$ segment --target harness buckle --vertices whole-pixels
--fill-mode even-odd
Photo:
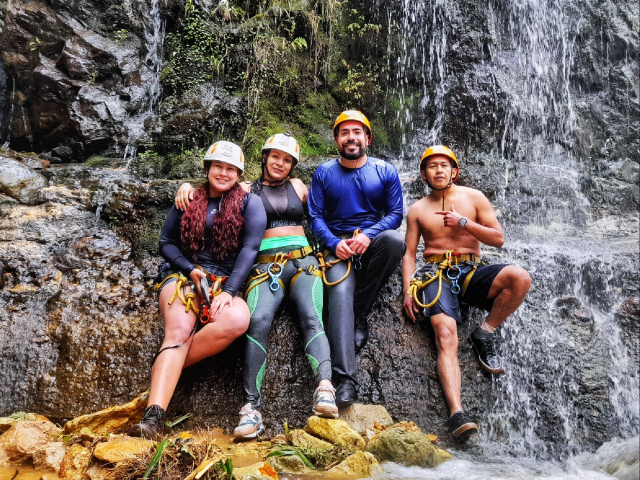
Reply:
[[[267,271],[271,279],[270,289],[272,292],[276,292],[281,288],[278,282],[280,277],[282,273],[282,267],[276,263],[272,262],[267,266]],[[277,272],[273,272],[272,269],[277,269]]]

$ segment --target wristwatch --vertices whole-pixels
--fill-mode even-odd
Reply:
[[[463,217],[460,218],[458,224],[460,227],[464,228],[468,222],[468,218],[463,216]]]

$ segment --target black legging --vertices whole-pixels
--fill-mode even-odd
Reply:
[[[314,373],[316,386],[322,380],[331,380],[331,365],[329,345],[322,323],[323,297],[323,280],[307,270],[311,266],[317,267],[317,260],[312,255],[301,259],[286,261],[280,279],[289,290],[289,295],[296,305],[305,346],[305,352]],[[251,314],[251,320],[247,335],[243,372],[244,404],[249,403],[256,409],[261,405],[260,391],[266,366],[268,334],[275,314],[285,295],[282,286],[274,292],[270,289],[271,277],[250,290],[247,301]],[[258,268],[261,272],[266,271],[267,264],[258,264],[252,270]],[[291,286],[292,278],[299,272],[299,268],[303,269]],[[272,249],[259,254],[275,254]]]

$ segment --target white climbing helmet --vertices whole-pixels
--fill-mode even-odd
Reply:
[[[203,167],[205,166],[205,162],[216,161],[220,161],[234,166],[240,170],[240,174],[242,174],[244,170],[244,155],[241,148],[237,145],[228,141],[218,141],[209,147],[202,161]]]
[[[268,138],[263,147],[262,153],[266,153],[268,150],[275,149],[282,151],[287,154],[291,155],[294,158],[293,167],[299,162],[300,154],[300,146],[294,137],[292,137],[290,132],[283,133],[285,134],[279,133]]]

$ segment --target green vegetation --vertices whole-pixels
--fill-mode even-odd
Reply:
[[[303,158],[316,155],[332,155],[336,153],[331,130],[333,121],[339,112],[348,108],[360,108],[370,119],[375,128],[372,152],[397,147],[401,137],[393,128],[394,115],[385,115],[398,101],[392,92],[385,92],[381,86],[386,79],[386,39],[381,25],[364,14],[364,0],[343,1],[331,0],[262,0],[258,2],[222,1],[207,12],[191,0],[187,0],[176,13],[178,17],[175,29],[166,36],[164,62],[161,80],[165,97],[161,110],[172,112],[174,122],[166,137],[183,138],[183,146],[206,147],[205,143],[224,138],[241,144],[247,157],[246,178],[253,179],[260,173],[260,151],[264,140],[274,133],[291,131],[301,144]],[[204,119],[188,112],[199,99],[184,101],[201,84],[217,84],[224,94],[242,99],[243,111],[224,118]],[[159,153],[168,158],[188,160],[182,152],[175,152],[175,143],[159,146]],[[171,170],[180,173],[173,160]],[[217,126],[205,126],[206,121]]]

